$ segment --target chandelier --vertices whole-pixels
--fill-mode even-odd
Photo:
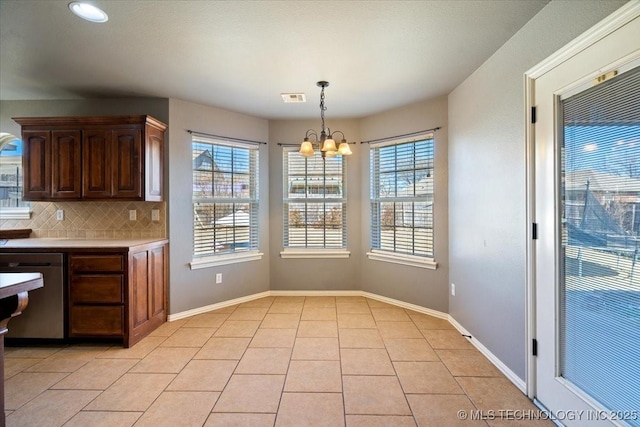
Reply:
[[[320,135],[313,129],[308,130],[302,143],[299,152],[302,156],[309,157],[315,155],[314,146],[321,151],[322,157],[333,157],[337,155],[351,155],[352,153],[346,140],[343,132],[339,131],[331,132],[328,127],[325,133],[325,126],[324,113],[326,109],[324,102],[325,98],[324,89],[329,86],[329,82],[325,81],[319,81],[316,86],[321,87],[320,101],[321,121],[322,122]],[[342,138],[338,147],[336,147],[336,142],[332,136],[337,133],[341,134]],[[309,139],[313,136],[313,142]]]

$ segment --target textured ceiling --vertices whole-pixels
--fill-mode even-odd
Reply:
[[[331,85],[326,90],[327,117],[360,117],[448,93],[473,72],[546,4],[548,0],[342,1],[249,1],[97,0],[93,2],[107,12],[110,20],[104,24],[93,24],[77,18],[68,9],[66,0],[0,0],[0,100],[57,99],[140,96],[177,98],[270,119],[317,117],[319,98],[318,80],[328,80]],[[305,92],[307,104],[283,104],[281,92]]]

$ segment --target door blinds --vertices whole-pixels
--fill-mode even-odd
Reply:
[[[563,376],[610,410],[631,411],[640,409],[640,272],[639,260],[640,188],[640,66],[604,83],[561,101],[562,126],[561,169],[561,186],[560,315],[560,371]],[[634,426],[640,426],[637,414],[635,419],[628,417],[626,422]]]

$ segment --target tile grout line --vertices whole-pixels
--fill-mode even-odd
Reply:
[[[205,425],[212,416],[214,412],[215,407],[219,401],[220,398],[229,384],[236,370],[240,363],[240,361],[246,352],[253,338],[253,335],[250,340],[239,359],[237,361],[236,365],[230,375],[216,400],[213,405],[203,425]],[[238,304],[228,315],[226,319],[219,326],[216,331],[222,327],[229,319],[234,312],[238,309],[241,304]],[[214,333],[211,338],[215,337],[215,331]],[[232,337],[220,337],[223,338],[234,338]]]
[[[341,391],[342,400],[343,406],[343,413],[344,425],[347,426],[347,411],[345,398],[344,385],[344,377],[342,367],[342,358],[340,340],[340,332],[338,315],[337,308],[337,300],[336,302],[336,324],[338,347],[338,357],[339,359],[338,364],[340,373]]]
[[[293,346],[291,352],[289,356],[289,362],[287,366],[287,372],[285,372],[284,378],[281,391],[280,396],[273,421],[273,427],[275,427],[276,421],[277,423],[278,414],[282,400],[283,395],[287,377],[291,361],[291,357],[293,352]],[[297,331],[299,327],[300,319],[298,319],[298,326],[296,329],[296,334],[297,336]],[[269,310],[275,301],[275,297],[269,307]],[[268,309],[265,318],[269,311]],[[303,301],[303,308],[304,306],[304,299]],[[294,346],[295,344],[295,337],[294,339]],[[265,321],[263,320],[260,325]],[[247,345],[250,346],[251,342]],[[256,331],[260,329],[260,327]],[[255,337],[255,332],[254,335]],[[252,340],[253,342],[253,337]]]

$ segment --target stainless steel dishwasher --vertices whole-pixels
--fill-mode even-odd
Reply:
[[[43,274],[44,287],[30,292],[28,305],[24,312],[9,322],[6,338],[51,340],[64,339],[64,301],[63,254],[59,253],[0,253],[0,272],[37,272]]]

